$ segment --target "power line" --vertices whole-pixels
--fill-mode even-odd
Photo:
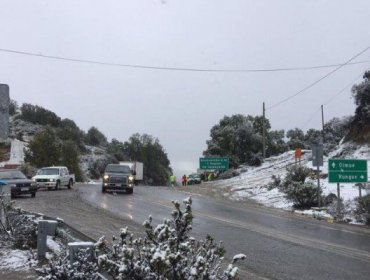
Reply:
[[[303,131],[306,127],[312,120],[316,115],[316,113],[320,111],[321,109],[321,107],[319,107],[307,120],[302,127],[302,129]]]
[[[354,79],[338,92],[330,98],[322,105],[326,105],[332,102],[334,99],[336,97],[343,93],[348,87],[353,85],[358,79],[364,75],[362,72],[360,75],[359,75]],[[366,70],[365,71],[365,72],[369,70],[368,69]]]
[[[363,73],[359,74],[361,75],[356,76],[356,78],[354,79],[339,91],[322,104],[323,105],[327,105],[330,103],[337,97],[344,92],[348,87],[353,85],[359,78],[363,76]],[[320,111],[321,107],[319,107],[307,120],[302,127],[302,129],[305,129],[306,127],[312,120],[316,115],[317,112]],[[366,71],[369,69],[365,70]]]
[[[319,79],[308,85],[294,94],[289,96],[275,104],[267,108],[267,110],[269,110],[278,106],[293,98],[309,89],[334,73],[340,69],[344,66],[347,65],[353,60],[364,53],[365,52],[370,49],[370,46],[369,46],[354,56],[344,63],[340,65],[325,75]]]
[[[204,72],[224,72],[237,73],[260,72],[275,72],[290,71],[309,70],[329,68],[338,67],[338,66],[342,67],[346,65],[351,65],[369,63],[370,60],[359,61],[355,62],[349,62],[345,64],[334,64],[322,65],[310,66],[294,67],[282,68],[260,69],[216,69],[194,68],[170,67],[166,67],[145,65],[133,64],[113,63],[94,60],[80,59],[64,57],[60,56],[46,55],[39,53],[34,53],[30,52],[7,49],[0,48],[0,52],[4,52],[8,53],[24,55],[50,59],[66,61],[84,63],[111,66],[131,68],[145,69],[156,70],[179,71]]]

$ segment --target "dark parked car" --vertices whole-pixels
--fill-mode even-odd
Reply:
[[[201,178],[200,174],[193,173],[195,174],[190,174],[188,177],[187,181],[187,185],[201,184],[199,183],[201,183]]]
[[[11,196],[13,198],[18,195],[29,194],[31,194],[31,197],[35,197],[37,189],[37,184],[31,180],[26,177],[21,171],[17,170],[0,170],[0,180],[10,186]]]

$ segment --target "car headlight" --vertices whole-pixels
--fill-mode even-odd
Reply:
[[[134,177],[132,176],[130,176],[128,177],[129,181],[133,181],[134,179]]]
[[[35,183],[31,183],[31,187],[37,187],[37,184]]]
[[[109,179],[109,175],[104,175],[103,178],[104,180],[108,180]]]
[[[32,181],[35,182],[36,182],[36,180],[33,176],[32,178]]]
[[[49,179],[50,182],[54,182],[56,180],[54,179]]]
[[[16,184],[8,184],[8,186],[12,188],[16,187]]]

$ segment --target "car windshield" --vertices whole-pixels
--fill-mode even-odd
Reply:
[[[200,179],[200,175],[198,174],[191,174],[187,177],[194,179]]]
[[[13,170],[9,171],[0,171],[0,179],[18,179],[27,179],[26,177],[21,171],[17,170]]]
[[[44,169],[40,169],[37,173],[37,175],[59,175],[59,169],[57,168],[42,168]]]
[[[131,169],[128,166],[124,165],[119,165],[111,164],[106,167],[106,172],[113,173],[131,173]]]

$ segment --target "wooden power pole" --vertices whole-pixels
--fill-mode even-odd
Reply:
[[[323,143],[325,143],[325,137],[324,122],[324,116],[323,105],[321,105],[322,122],[322,133]]]
[[[263,158],[266,158],[266,148],[265,150],[266,145],[265,141],[266,136],[265,133],[266,135],[265,128],[266,127],[265,120],[265,104],[263,101],[263,121],[262,119],[263,127],[263,133],[262,131],[263,136],[262,134],[263,140]]]

